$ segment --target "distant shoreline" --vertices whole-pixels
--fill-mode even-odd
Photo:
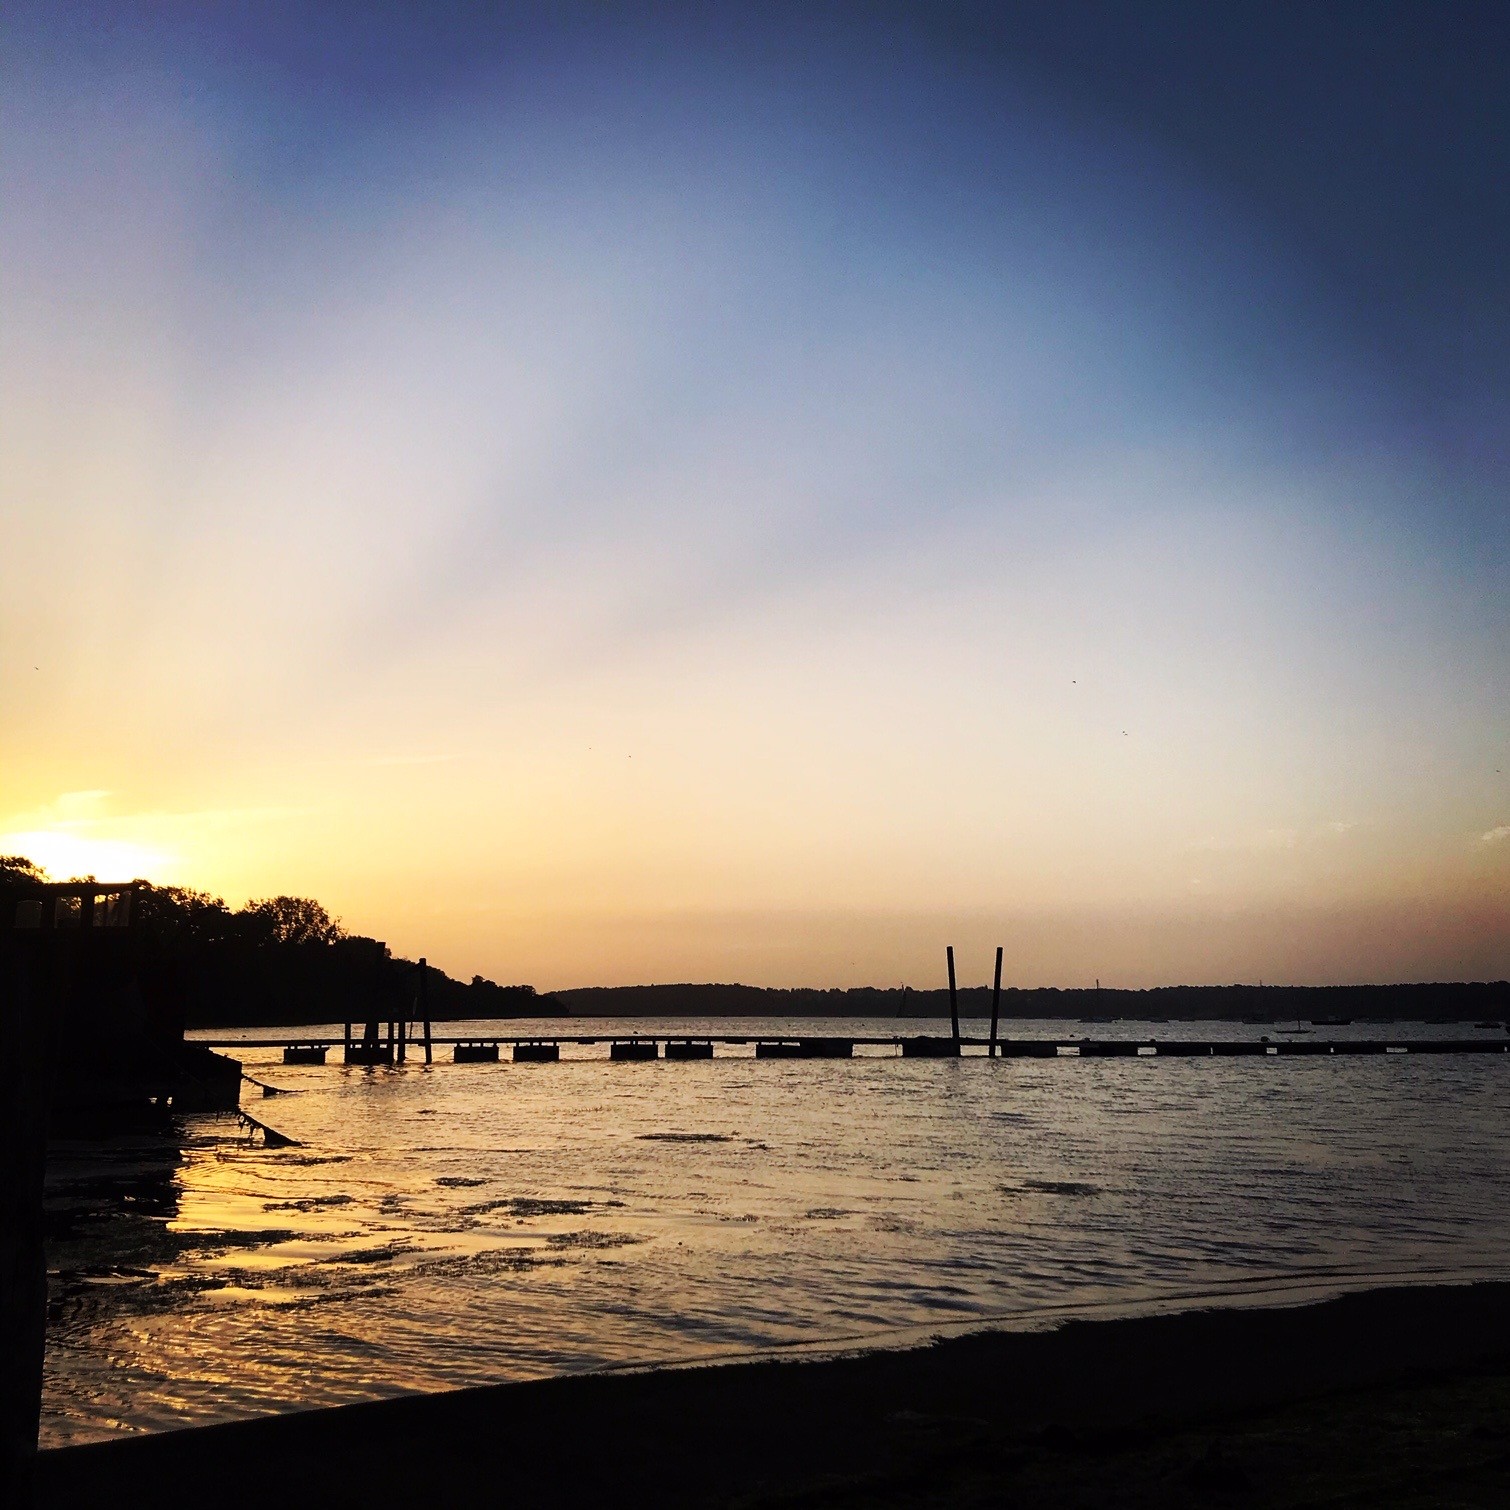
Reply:
[[[1296,1488],[1382,1504],[1409,1485],[1429,1494],[1449,1475],[1467,1504],[1499,1504],[1510,1473],[1504,1438],[1510,1395],[1510,1283],[1369,1290],[1310,1305],[1070,1322],[1050,1333],[977,1333],[925,1347],[812,1361],[772,1361],[566,1377],[388,1400],[47,1451],[39,1457],[40,1504],[160,1505],[172,1486],[271,1483],[282,1506],[497,1504],[503,1485],[511,1502],[565,1505],[843,1504],[1000,1503],[1006,1494],[1039,1504],[1199,1504],[1236,1490],[1247,1505],[1297,1501]]]
[[[1354,1020],[1442,1022],[1499,1021],[1510,1019],[1510,983],[1500,982],[1322,986],[1169,986],[1138,990],[1114,988],[1003,988],[1000,1003],[1001,1020],[1158,1021],[1286,1022],[1299,1020],[1322,1024]],[[833,990],[688,983],[681,984],[572,988],[541,997],[578,1017],[840,1017],[949,1019],[948,989],[856,988]],[[993,994],[988,986],[970,986],[957,992],[961,1017],[990,1019]]]
[[[1304,986],[1169,986],[1144,989],[1098,988],[1003,988],[999,1016],[1003,1024],[1026,1020],[1158,1023],[1225,1022],[1255,1024],[1307,1022],[1322,1028],[1353,1022],[1504,1023],[1510,1019],[1510,981],[1392,985]],[[569,1019],[719,1018],[730,1019],[848,1018],[949,1021],[950,1005],[947,988],[774,988],[716,983],[586,987],[536,993],[526,988],[464,988],[429,967],[437,986],[430,996],[429,1016],[433,1022]],[[322,1003],[338,1017],[343,1010],[355,1021],[370,1011],[381,1017],[390,1003],[284,992],[270,987],[265,994],[243,988],[232,1000],[197,991],[188,1014],[188,1029],[294,1027],[331,1019],[314,1016]],[[985,1022],[992,1016],[992,989],[971,985],[957,991],[959,1016]]]

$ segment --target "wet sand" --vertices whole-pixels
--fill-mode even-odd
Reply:
[[[42,1505],[160,1506],[253,1498],[286,1506],[584,1504],[895,1506],[950,1505],[1501,1505],[1510,1503],[1510,1284],[1378,1290],[1307,1306],[1070,1323],[1050,1333],[983,1333],[916,1349],[844,1358],[561,1378],[370,1403],[49,1451],[38,1464]]]

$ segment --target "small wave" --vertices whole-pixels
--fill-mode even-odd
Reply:
[[[596,1203],[589,1200],[571,1199],[550,1199],[523,1197],[506,1197],[477,1203],[461,1208],[461,1215],[473,1216],[501,1210],[521,1218],[548,1216],[578,1216],[588,1214]],[[622,1201],[608,1204],[623,1205]]]
[[[289,1228],[271,1228],[244,1230],[232,1229],[201,1232],[182,1232],[178,1234],[185,1246],[203,1254],[212,1254],[238,1248],[251,1248],[279,1244],[296,1239],[300,1234]]]
[[[610,1249],[642,1243],[644,1238],[622,1233],[582,1231],[571,1233],[558,1233],[549,1235],[547,1241],[551,1248]]]
[[[450,1278],[466,1279],[500,1273],[516,1272],[543,1265],[560,1265],[566,1262],[564,1258],[547,1255],[538,1250],[521,1247],[511,1247],[480,1251],[476,1253],[440,1258],[416,1265],[412,1271],[415,1276],[432,1279]]]
[[[346,1265],[360,1265],[381,1263],[417,1250],[417,1245],[400,1242],[394,1242],[374,1247],[350,1250],[334,1254],[328,1262]]]

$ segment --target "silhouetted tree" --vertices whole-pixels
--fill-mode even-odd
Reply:
[[[414,962],[395,958],[382,940],[349,934],[318,900],[284,895],[260,899],[234,911],[219,896],[187,887],[158,885],[138,879],[133,925],[172,962],[175,978],[184,993],[188,1018],[193,1025],[309,1022],[347,1016],[355,1020],[403,1008],[414,999]],[[426,972],[427,1006],[434,1017],[535,1014],[556,1007],[526,986],[499,986],[478,976],[470,988],[432,966]],[[43,869],[22,855],[0,856],[0,894],[8,903],[49,881]],[[74,884],[95,878],[73,877]]]
[[[138,923],[163,942],[190,948],[224,943],[234,936],[234,916],[222,898],[192,888],[143,884],[137,894]]]
[[[0,856],[0,891],[8,892],[22,890],[46,881],[46,872],[22,855]]]
[[[522,1015],[529,1011],[536,993],[532,985],[502,986],[480,975],[474,975],[466,991],[470,1014],[480,1017],[499,1015]]]
[[[331,944],[346,936],[344,930],[319,902],[312,899],[287,896],[279,896],[250,902],[237,916],[247,927],[248,934],[258,943],[287,944]]]

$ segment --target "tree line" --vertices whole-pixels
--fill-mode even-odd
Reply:
[[[187,887],[158,885],[139,881],[133,926],[154,951],[173,961],[184,997],[185,1018],[190,1027],[288,1025],[406,1015],[418,996],[419,963],[395,955],[384,941],[350,932],[317,900],[287,894],[251,900],[238,909],[213,894]],[[432,1020],[553,1015],[562,1007],[529,985],[501,985],[478,974],[465,983],[429,965],[423,977]],[[0,896],[18,900],[51,880],[42,869],[24,856],[0,856]],[[92,882],[95,877],[74,877],[74,883]]]
[[[1324,986],[1246,984],[1154,987],[1146,989],[1025,987],[1003,987],[999,1013],[1004,1022],[1027,1019],[1169,1021],[1229,1020],[1259,1022],[1295,1020],[1469,1021],[1510,1018],[1510,984],[1500,981]],[[684,984],[578,988],[556,992],[557,999],[572,1013],[583,1016],[855,1017],[948,1020],[950,1009],[947,987],[761,988],[742,984]],[[989,1019],[993,994],[988,986],[961,987],[956,996],[961,1016],[976,1020]]]

